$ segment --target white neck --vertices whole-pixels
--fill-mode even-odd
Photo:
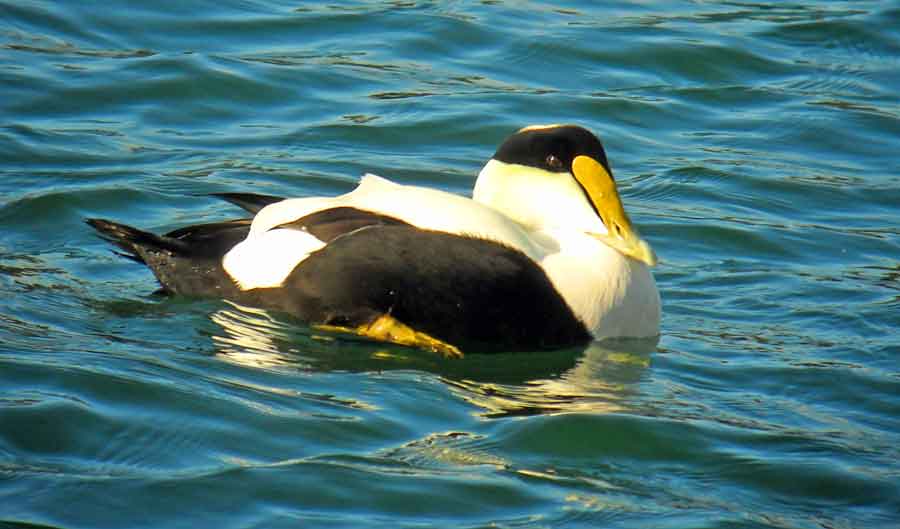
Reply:
[[[473,200],[496,209],[530,230],[565,228],[586,232],[605,234],[606,228],[588,201],[583,191],[572,175],[568,173],[553,173],[536,168],[514,164],[509,164],[492,159],[481,170],[473,191]]]

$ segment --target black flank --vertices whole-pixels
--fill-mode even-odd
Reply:
[[[417,330],[466,349],[484,351],[558,348],[588,342],[591,338],[583,323],[576,317],[540,267],[521,252],[495,242],[398,225],[370,226],[339,238],[306,259],[294,270],[278,293],[269,291],[263,295],[277,304],[273,307],[297,315],[307,322],[353,326],[369,322],[386,312]]]
[[[416,228],[395,218],[351,208],[336,208],[314,213],[280,228],[304,229],[329,244],[301,262],[280,287],[241,291],[222,267],[222,258],[232,247],[247,237],[252,219],[243,219],[190,226],[160,236],[103,219],[87,219],[87,223],[120,249],[125,257],[147,264],[167,293],[230,299],[243,304],[285,312],[311,324],[327,324],[353,327],[371,322],[386,313],[409,326],[460,348],[485,352],[560,348],[585,343],[592,338],[582,322],[575,316],[539,265],[520,252],[496,242]]]

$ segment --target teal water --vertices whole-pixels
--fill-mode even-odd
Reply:
[[[214,2],[0,2],[0,527],[421,527],[880,528],[900,526],[900,34],[900,3],[859,1],[754,3],[737,1],[592,2],[292,2],[261,0]],[[663,261],[655,271],[665,306],[659,344],[603,343],[579,350],[443,360],[416,350],[325,339],[273,315],[216,302],[156,298],[151,273],[116,256],[81,222],[85,216],[105,217],[156,230],[237,216],[237,210],[201,195],[231,190],[297,196],[345,193],[363,171],[467,194],[480,167],[506,134],[529,123],[578,122],[602,136],[628,210]]]

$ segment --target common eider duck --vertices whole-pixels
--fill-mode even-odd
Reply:
[[[611,337],[653,337],[659,334],[660,298],[650,268],[658,262],[653,251],[640,236],[625,212],[601,141],[587,129],[572,124],[524,127],[506,139],[479,173],[471,198],[431,188],[399,184],[368,173],[350,193],[332,197],[283,198],[233,192],[215,195],[248,211],[253,217],[180,228],[160,236],[103,219],[87,219],[88,223],[129,258],[149,266],[167,294],[223,298],[237,303],[288,313],[316,329],[350,332],[372,339],[431,349],[453,357],[463,353],[563,348]]]

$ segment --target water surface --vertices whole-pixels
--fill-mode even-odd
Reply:
[[[894,2],[507,2],[112,2],[0,2],[0,525],[15,527],[459,527],[880,528],[900,525],[900,183],[900,7]],[[655,343],[602,343],[578,350],[440,359],[424,352],[320,337],[275,315],[218,302],[155,298],[152,274],[112,254],[81,220],[96,215],[159,231],[240,214],[205,193],[239,191],[295,196],[346,193],[364,171],[468,195],[477,171],[505,136],[525,124],[579,122],[602,136],[629,213],[663,260],[656,272],[664,303],[662,337]]]

